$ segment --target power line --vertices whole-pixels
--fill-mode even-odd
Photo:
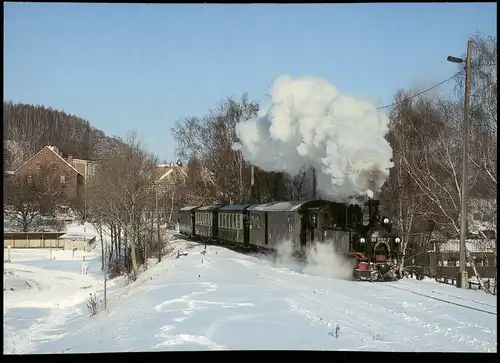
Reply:
[[[450,77],[440,82],[429,88],[407,97],[399,101],[383,106],[377,108],[378,110],[386,108],[397,105],[401,103],[419,96],[449,81],[460,74],[464,72],[464,70],[461,70]]]

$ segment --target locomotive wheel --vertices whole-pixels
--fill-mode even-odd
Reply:
[[[370,275],[370,281],[373,282],[379,281],[383,280],[383,278],[380,272],[378,271],[373,271]]]

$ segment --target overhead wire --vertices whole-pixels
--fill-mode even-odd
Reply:
[[[426,89],[410,96],[406,97],[403,99],[387,105],[383,106],[377,108],[378,110],[394,106],[399,104],[408,100],[410,100],[421,95],[446,83],[461,74],[464,73],[464,70],[459,71],[448,78],[438,83],[433,86]]]
[[[412,95],[405,98],[399,101],[383,106],[377,108],[377,110],[388,108],[397,105],[401,103],[412,99],[419,96],[440,86],[446,83],[461,74],[465,72],[465,68],[457,72],[448,78],[438,83],[431,87]],[[492,66],[498,64],[496,63],[492,63],[488,64],[480,64],[472,65],[472,67],[477,67]]]

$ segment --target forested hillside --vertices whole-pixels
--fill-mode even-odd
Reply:
[[[115,143],[120,142],[115,138],[108,137],[100,130],[92,126],[88,121],[76,116],[44,106],[7,102],[3,102],[4,151],[4,170],[15,169],[24,161],[43,147],[47,145],[57,146],[65,154],[70,154],[77,158],[96,160],[101,158],[105,150]]]

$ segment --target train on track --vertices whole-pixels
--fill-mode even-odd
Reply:
[[[200,240],[206,243],[216,243],[236,247],[241,250],[268,252],[275,252],[278,245],[284,241],[291,242],[294,254],[299,257],[305,257],[310,249],[317,243],[330,243],[335,252],[341,255],[352,264],[353,278],[357,280],[388,281],[400,278],[396,266],[401,238],[394,234],[390,218],[379,215],[379,200],[369,199],[363,205],[339,203],[321,200],[271,202],[264,204],[238,204],[203,206],[186,206],[180,209],[178,219],[180,233],[189,239]]]

